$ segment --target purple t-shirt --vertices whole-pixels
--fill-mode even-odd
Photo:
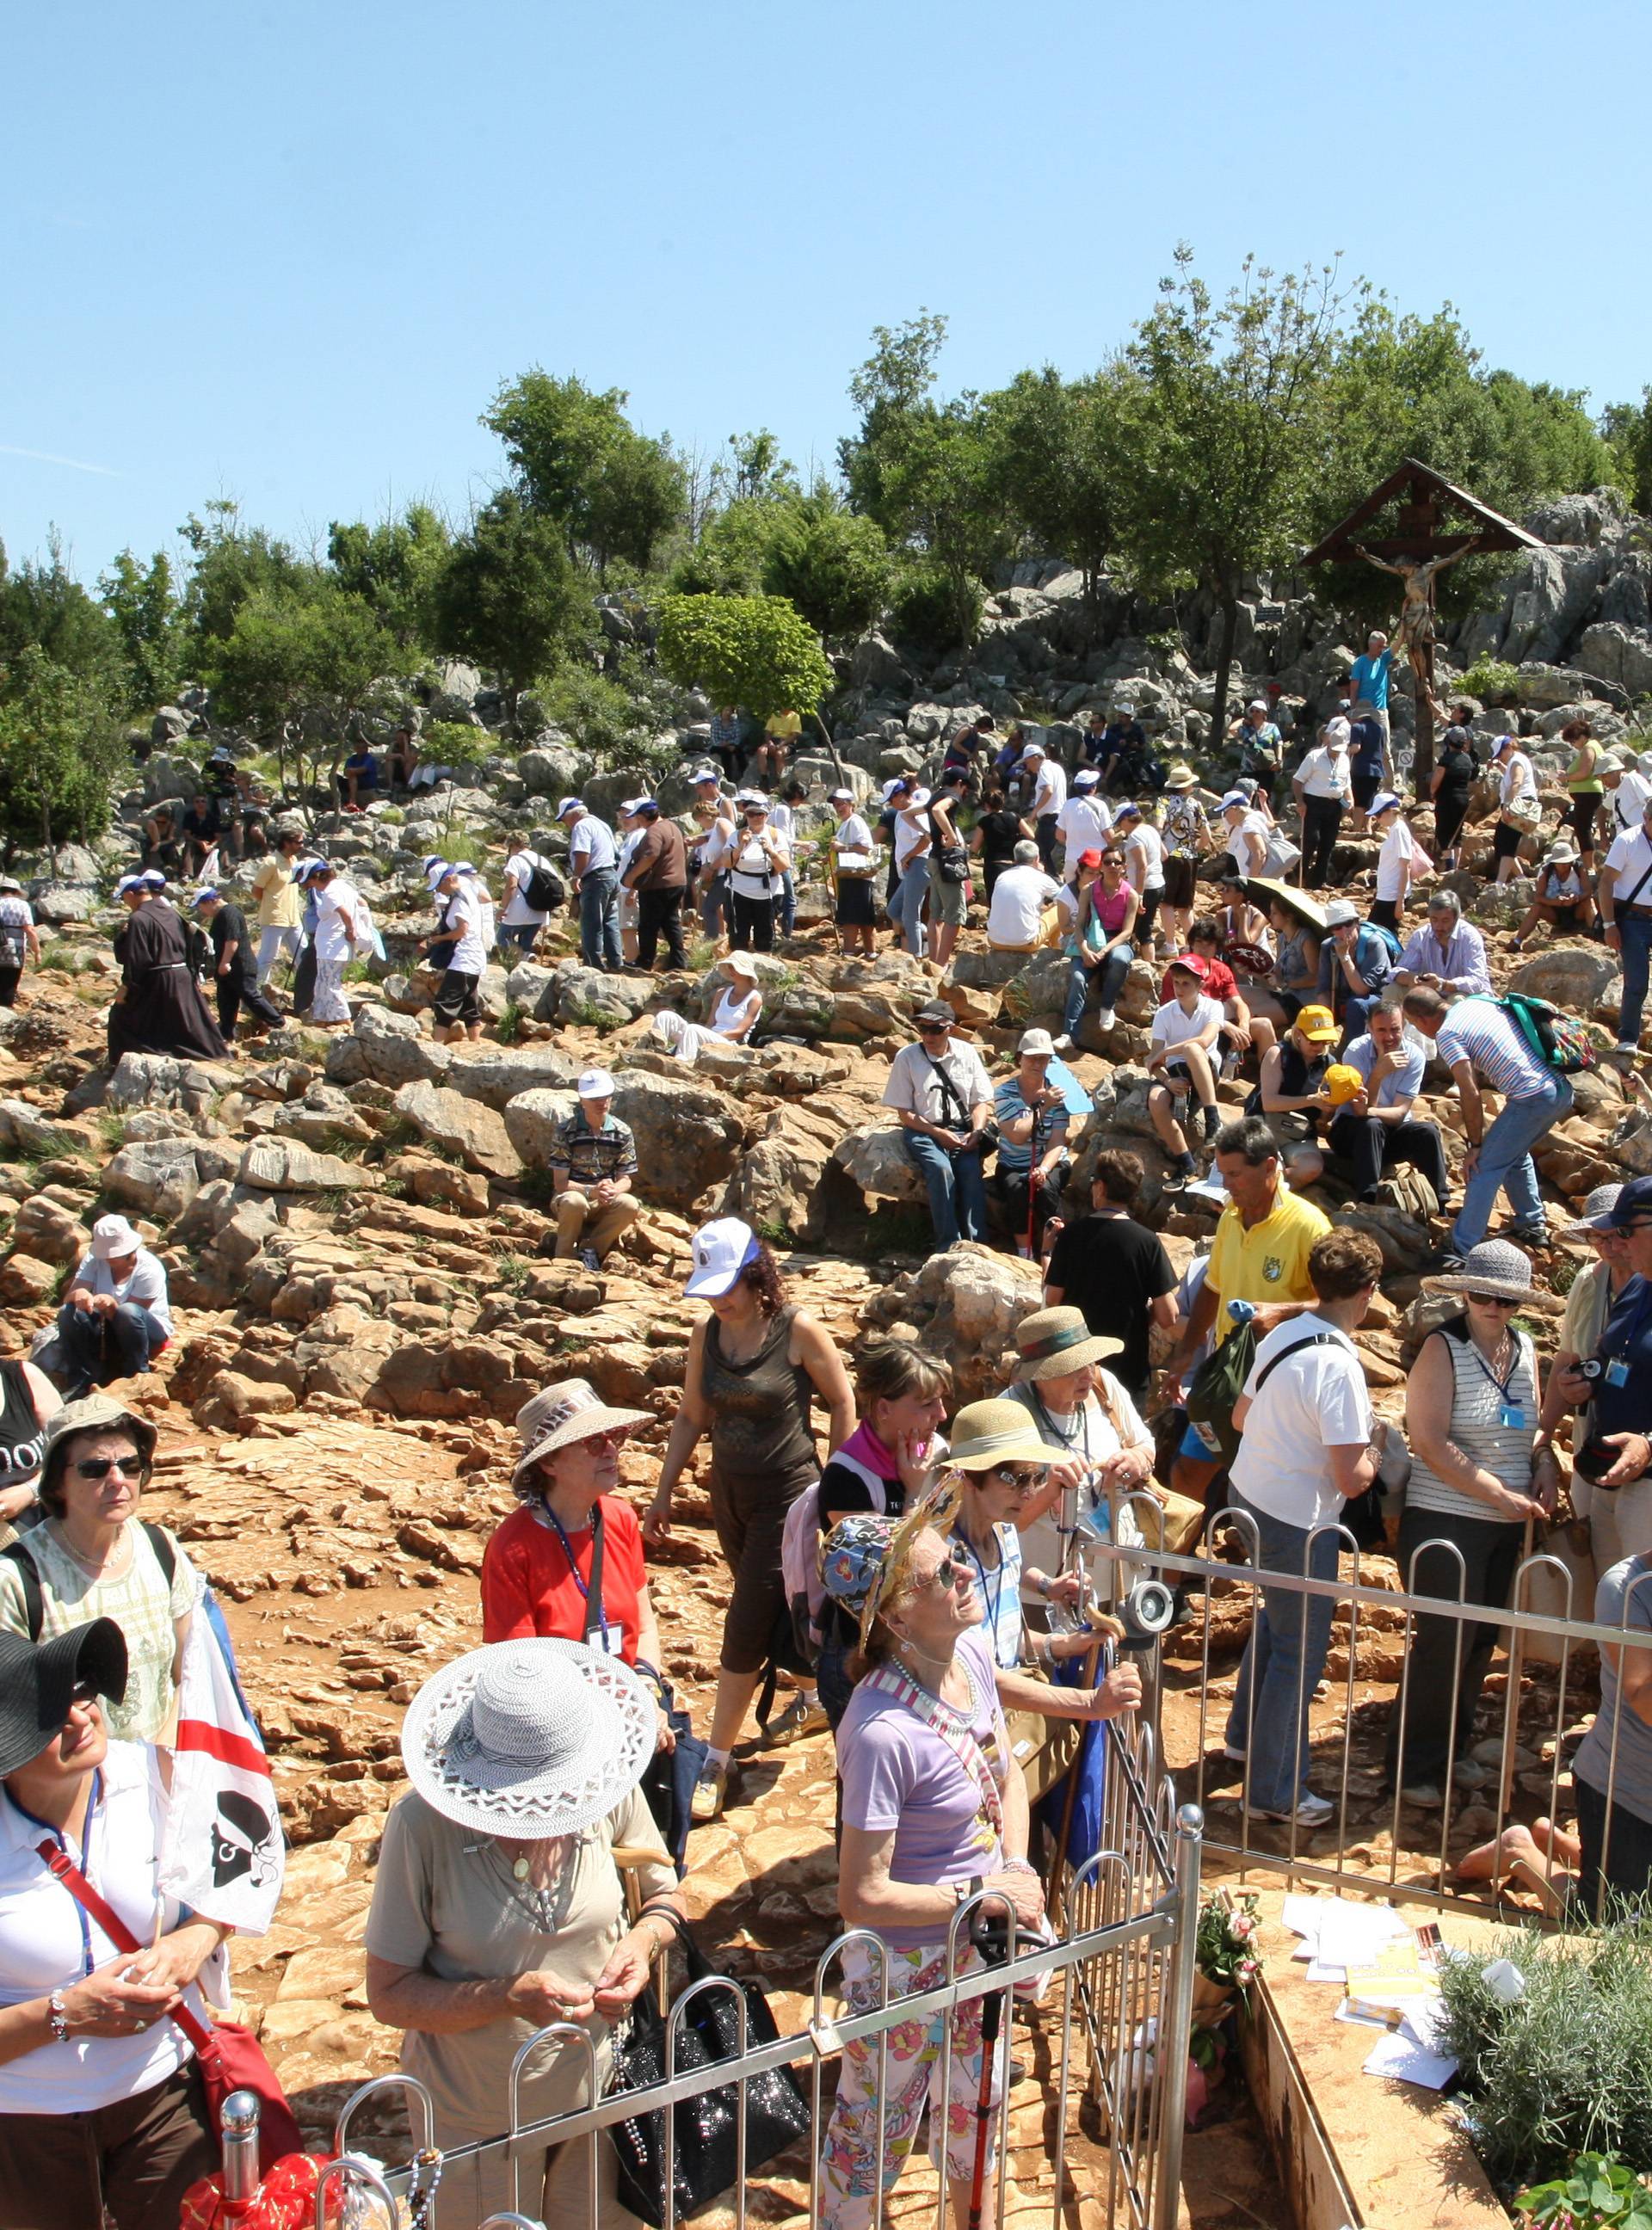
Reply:
[[[980,1789],[948,1745],[907,1706],[864,1680],[857,1685],[836,1733],[844,1824],[877,1834],[895,1831],[889,1876],[895,1882],[933,1886],[991,1872],[1000,1865],[999,1846],[983,1816]],[[1008,1770],[1009,1743],[997,1698],[991,1656],[982,1629],[977,1627],[959,1639],[956,1656],[969,1675],[974,1700],[971,1726],[1001,1790]],[[910,1950],[944,1940],[945,1926],[939,1923],[920,1929],[887,1928],[880,1931],[892,1949]]]

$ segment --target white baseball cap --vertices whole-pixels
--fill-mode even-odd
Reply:
[[[1235,807],[1248,807],[1250,802],[1249,794],[1242,790],[1229,790],[1223,796],[1218,810],[1224,811]]]
[[[723,1218],[705,1225],[695,1235],[692,1246],[693,1269],[684,1288],[685,1295],[719,1298],[731,1291],[743,1271],[758,1255],[760,1243],[748,1224],[737,1218]]]
[[[1023,748],[1022,757],[1023,761],[1036,757],[1041,758],[1047,756],[1045,746],[1036,741],[1028,743]]]
[[[584,810],[583,801],[576,796],[565,796],[560,802],[557,809],[555,818],[559,822],[565,819],[571,813]]]
[[[1018,1057],[1040,1056],[1052,1059],[1055,1055],[1055,1045],[1050,1034],[1043,1028],[1032,1028],[1024,1033],[1017,1047]]]
[[[615,1088],[614,1078],[608,1072],[594,1067],[582,1073],[578,1080],[577,1092],[581,1099],[612,1097]]]
[[[707,781],[720,783],[722,778],[719,770],[707,764],[694,769],[689,777],[692,783],[697,784]]]
[[[1403,799],[1396,793],[1381,793],[1374,799],[1369,809],[1370,815],[1374,818],[1391,809],[1397,808],[1403,804]]]
[[[851,789],[839,787],[829,792],[829,802],[848,802],[852,804],[855,801],[855,794]]]
[[[1100,779],[1099,770],[1093,769],[1083,769],[1075,774],[1073,785],[1075,790],[1084,790],[1095,787]]]

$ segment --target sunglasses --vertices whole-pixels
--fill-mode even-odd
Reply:
[[[1512,1310],[1517,1309],[1522,1305],[1520,1298],[1495,1294],[1470,1292],[1465,1296],[1469,1302],[1484,1306]]]
[[[74,1685],[71,1692],[70,1701],[71,1706],[94,1704],[99,1700],[101,1692],[97,1683],[90,1679],[82,1679]]]
[[[75,1464],[74,1470],[80,1478],[89,1482],[101,1481],[118,1470],[124,1477],[142,1479],[147,1475],[148,1465],[136,1454],[127,1457],[111,1457],[81,1460]]]
[[[918,1026],[919,1035],[945,1034],[950,1031],[952,1024],[942,1022],[920,1022]]]
[[[918,1584],[940,1593],[953,1592],[962,1593],[971,1582],[975,1569],[973,1560],[967,1549],[959,1544],[953,1544],[946,1559],[926,1581]]]
[[[984,1478],[1020,1492],[1029,1493],[1036,1491],[1042,1484],[1045,1474],[1042,1468],[1025,1467],[1006,1463],[992,1467],[984,1474]]]

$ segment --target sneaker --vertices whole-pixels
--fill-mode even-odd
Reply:
[[[1116,1014],[1114,1009],[1103,1007],[1097,1009],[1096,1020],[1098,1027],[1104,1031],[1111,1032],[1116,1026]]]
[[[1071,1053],[1076,1050],[1074,1041],[1070,1035],[1064,1033],[1053,1039],[1054,1048],[1057,1054]]]
[[[1454,1785],[1474,1791],[1487,1787],[1494,1778],[1494,1769],[1472,1757],[1459,1759],[1454,1766],[1452,1778]]]
[[[1631,1057],[1637,1055],[1639,1049],[1638,1041],[1619,1041],[1614,1049],[1618,1054]]]
[[[1550,1243],[1550,1234],[1546,1222],[1525,1224],[1520,1223],[1511,1226],[1507,1235],[1516,1242],[1539,1247],[1546,1247]]]
[[[1174,1188],[1183,1186],[1194,1180],[1197,1173],[1197,1163],[1193,1153],[1185,1153],[1175,1158],[1166,1179],[1166,1186]]]
[[[729,1765],[719,1768],[703,1767],[694,1784],[690,1801],[690,1821],[696,1825],[708,1824],[715,1821],[723,1812],[733,1769],[732,1760]]]
[[[827,1731],[829,1726],[827,1714],[817,1696],[807,1696],[799,1691],[779,1716],[770,1722],[765,1731],[766,1745],[771,1748],[786,1745],[795,1741]]]
[[[594,1247],[587,1246],[579,1249],[578,1258],[581,1263],[588,1271],[596,1272],[601,1268],[600,1259]]]
[[[1246,1805],[1246,1818],[1257,1821],[1289,1824],[1293,1821],[1301,1827],[1312,1828],[1326,1825],[1333,1816],[1335,1808],[1329,1801],[1311,1791],[1301,1796],[1294,1814]]]

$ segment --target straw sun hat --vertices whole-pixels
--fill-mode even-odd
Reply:
[[[655,1751],[658,1722],[655,1702],[639,1677],[621,1660],[579,1642],[539,1636],[499,1643],[467,1653],[429,1679],[408,1708],[402,1732],[401,1754],[413,1787],[436,1811],[463,1827],[524,1840],[575,1834],[605,1816],[637,1783]]]
[[[1019,1357],[1014,1376],[1019,1382],[1033,1382],[1068,1374],[1123,1351],[1125,1342],[1114,1337],[1091,1335],[1079,1308],[1064,1306],[1040,1310],[1022,1319],[1016,1334]],[[1026,1417],[1019,1403],[1011,1406]],[[955,1435],[953,1461],[957,1461]]]
[[[1459,1271],[1422,1279],[1424,1291],[1445,1294],[1487,1293],[1523,1301],[1532,1295],[1532,1264],[1529,1257],[1520,1248],[1508,1241],[1487,1239],[1469,1250]]]
[[[575,1379],[549,1386],[522,1406],[515,1419],[522,1451],[512,1474],[517,1483],[540,1460],[579,1440],[608,1432],[628,1431],[653,1421],[649,1413],[603,1404],[588,1381]]]

